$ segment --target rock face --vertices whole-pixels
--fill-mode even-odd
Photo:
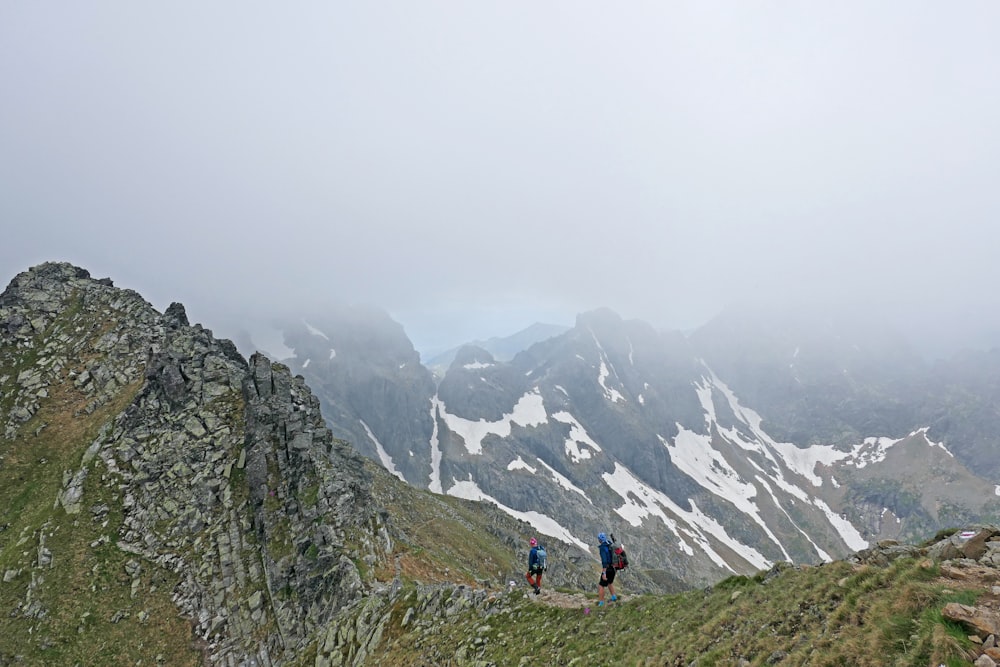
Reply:
[[[48,426],[46,400],[79,403],[72,417],[96,428],[97,434],[64,477],[55,502],[68,515],[106,515],[88,478],[100,477],[103,489],[114,488],[113,511],[121,510],[119,533],[102,538],[136,557],[125,568],[135,590],[142,586],[142,571],[160,567],[180,578],[172,597],[183,616],[188,617],[209,661],[230,664],[278,664],[301,651],[331,619],[361,598],[365,587],[356,562],[387,564],[392,542],[369,493],[362,458],[345,443],[334,439],[320,412],[319,403],[302,381],[260,355],[244,361],[233,345],[188,322],[182,305],[172,304],[162,316],[136,294],[90,278],[86,271],[66,264],[46,264],[16,277],[0,298],[0,344],[4,373],[0,427],[10,445],[8,457],[25,451]],[[24,566],[42,568],[68,555],[48,552],[42,530],[35,561]],[[52,612],[38,603],[42,596],[29,594],[17,614],[36,618]],[[19,586],[18,569],[5,576],[6,586]],[[34,578],[27,590],[45,587]]]
[[[146,388],[130,407],[99,450],[108,468],[120,472],[124,483],[127,531],[118,545],[185,576],[178,602],[185,615],[199,619],[195,632],[207,641],[219,641],[218,651],[243,657],[254,655],[264,664],[285,652],[301,650],[319,626],[362,595],[358,570],[347,555],[346,540],[369,534],[368,549],[388,543],[365,489],[360,456],[332,437],[320,414],[318,404],[301,381],[259,355],[251,358],[249,368],[236,356],[227,356],[207,332],[193,328],[169,329],[163,345],[149,361]],[[264,643],[251,641],[259,628],[274,627]],[[196,560],[179,559],[177,554],[194,551]]]
[[[386,468],[405,479],[429,478],[430,441],[433,430],[429,400],[434,391],[434,383],[430,373],[421,365],[419,357],[400,325],[381,312],[370,308],[354,307],[331,312],[308,322],[294,323],[285,333],[286,342],[296,349],[296,357],[287,361],[295,373],[303,375],[321,402],[323,413],[335,436],[348,441],[359,451],[374,460],[388,464],[387,451],[413,450],[414,456],[396,456]]]

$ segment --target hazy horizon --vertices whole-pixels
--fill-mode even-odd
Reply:
[[[418,349],[442,349],[464,341],[512,334],[537,321],[571,326],[577,314],[603,307],[662,329],[691,330],[732,304],[848,302],[864,318],[906,325],[929,350],[1000,340],[1000,270],[994,256],[1000,237],[1000,123],[1000,43],[994,35],[1000,12],[996,3],[850,2],[831,5],[634,3],[622,8],[599,3],[298,3],[293,8],[243,3],[144,5],[101,1],[78,6],[7,2],[0,10],[0,220],[0,273],[7,278],[43,261],[69,261],[139,292],[161,310],[174,300],[185,304],[191,318],[225,334],[229,322],[343,302],[377,305],[402,324]]]

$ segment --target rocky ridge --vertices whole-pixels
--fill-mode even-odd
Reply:
[[[1,301],[5,353],[32,351],[33,363],[5,381],[4,431],[9,440],[39,411],[41,401],[55,394],[78,393],[84,405],[73,416],[92,414],[103,405],[124,398],[128,406],[104,424],[72,470],[65,471],[57,502],[69,517],[89,513],[100,520],[110,508],[89,505],[86,480],[94,474],[117,489],[123,518],[117,535],[103,534],[98,541],[113,541],[120,550],[136,555],[126,567],[137,589],[143,568],[160,567],[181,577],[172,597],[183,615],[189,618],[209,660],[267,665],[296,654],[333,615],[361,597],[361,576],[351,558],[363,550],[369,563],[382,559],[391,544],[364,486],[361,458],[344,443],[333,439],[320,414],[318,405],[302,381],[257,355],[247,364],[229,341],[217,341],[207,329],[189,325],[182,306],[173,303],[161,317],[135,293],[114,288],[109,281],[92,281],[85,271],[66,265],[49,264],[17,277]],[[20,610],[25,617],[41,617],[38,598]],[[34,562],[36,568],[64,554],[45,555]],[[48,426],[44,420],[31,431],[36,436]]]
[[[151,659],[172,664],[279,665],[283,664],[362,665],[403,603],[407,626],[416,627],[470,606],[498,604],[498,585],[517,575],[524,526],[491,508],[414,491],[362,457],[347,442],[334,438],[304,380],[259,354],[245,360],[231,343],[188,321],[182,305],[174,303],[162,315],[138,295],[68,264],[47,263],[18,275],[0,297],[0,530],[0,602],[9,612],[0,623],[0,665],[39,659],[51,664],[83,664],[101,655],[114,661]],[[554,574],[554,581],[580,581],[587,565],[576,559]],[[382,506],[399,502],[415,513],[394,516]],[[435,530],[417,533],[399,516]],[[459,561],[449,562],[447,550],[458,552]]]

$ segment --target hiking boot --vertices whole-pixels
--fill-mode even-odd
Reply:
[[[614,595],[612,595],[610,599],[612,601],[616,601],[617,599],[618,598]]]
[[[604,606],[604,601],[602,600],[600,601],[598,601],[597,606]]]
[[[536,586],[534,590],[534,594],[537,595],[541,594],[540,593],[540,587]]]

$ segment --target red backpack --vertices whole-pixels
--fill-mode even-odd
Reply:
[[[628,567],[629,562],[623,545],[616,544],[612,544],[611,549],[611,559],[612,567],[616,570],[622,570]]]

